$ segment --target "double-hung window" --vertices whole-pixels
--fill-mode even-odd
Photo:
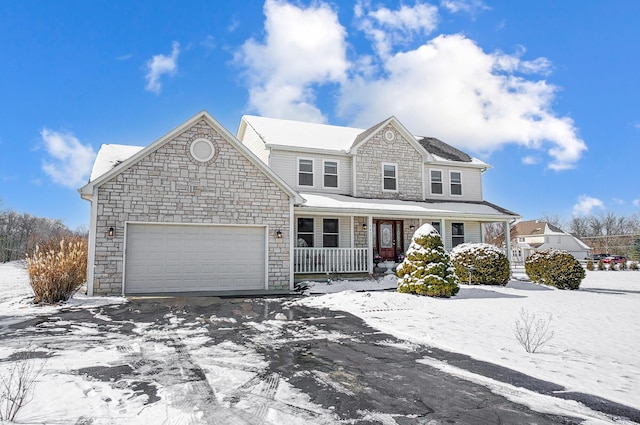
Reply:
[[[339,219],[323,219],[323,247],[339,247]]]
[[[323,164],[324,170],[323,183],[324,187],[329,188],[338,188],[338,163],[335,161],[324,161],[324,166]]]
[[[452,247],[454,247],[461,244],[465,242],[464,229],[464,223],[452,223],[451,226]]]
[[[458,195],[458,196],[462,195],[462,187],[461,172],[450,171],[450,181],[451,195]]]
[[[431,222],[432,227],[440,234],[441,234],[440,228],[440,224],[442,224],[438,221],[434,222]]]
[[[297,242],[296,246],[301,247],[314,247],[314,218],[297,218]]]
[[[383,190],[388,191],[397,191],[397,165],[393,164],[383,164]]]
[[[313,177],[313,159],[298,159],[298,186],[314,186]]]
[[[442,171],[438,170],[430,170],[431,190],[431,194],[438,195],[442,195],[443,193]]]

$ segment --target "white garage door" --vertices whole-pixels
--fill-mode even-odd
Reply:
[[[266,268],[265,253],[265,227],[217,226],[153,224],[128,224],[126,240],[125,287],[126,294],[210,291],[265,290],[265,272]]]

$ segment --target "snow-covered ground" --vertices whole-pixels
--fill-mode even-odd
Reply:
[[[311,291],[316,293],[331,292],[343,285],[352,287],[350,291],[311,297],[298,301],[304,305],[346,311],[360,317],[373,327],[412,343],[432,346],[468,355],[474,358],[498,364],[532,376],[565,386],[568,390],[588,393],[640,409],[640,271],[588,271],[578,291],[559,290],[516,279],[504,287],[462,285],[458,295],[449,299],[441,299],[403,294],[395,292],[354,292],[367,286],[366,282],[315,284]],[[550,322],[554,337],[534,354],[527,353],[514,336],[515,323],[520,317],[522,309]]]
[[[314,284],[309,293],[325,293],[295,301],[309,306],[347,311],[362,318],[373,327],[406,341],[407,349],[413,344],[427,345],[465,354],[565,386],[568,390],[590,393],[640,410],[640,272],[626,271],[589,271],[579,291],[562,291],[514,279],[506,287],[462,286],[460,293],[451,299],[439,299],[409,295],[380,289],[395,288],[395,278],[391,275],[380,281],[336,281]],[[56,417],[60,420],[83,417],[96,423],[160,423],[184,404],[184,393],[194,394],[187,384],[160,387],[158,393],[167,403],[148,404],[130,388],[95,380],[89,381],[69,370],[120,363],[123,358],[157,353],[157,362],[180,363],[180,355],[145,337],[145,330],[151,323],[136,323],[134,333],[140,336],[124,340],[115,331],[98,336],[94,323],[88,321],[71,325],[72,332],[64,334],[64,344],[53,339],[45,343],[49,347],[60,344],[55,356],[48,359],[43,374],[39,377],[34,401],[21,412],[20,423],[48,423],[46,418]],[[210,384],[221,394],[229,393],[256,373],[264,361],[259,354],[231,342],[210,346],[204,344],[208,337],[199,324],[180,323],[177,317],[175,322],[160,335],[175,335],[185,344],[204,371]],[[0,264],[0,335],[9,331],[8,326],[43,313],[56,315],[57,306],[38,307],[26,302],[32,295],[25,270],[17,263]],[[545,319],[550,318],[555,337],[534,354],[526,353],[514,337],[514,327],[522,309]],[[313,417],[299,418],[292,416],[281,417],[283,423],[331,423],[332,413],[311,402],[307,396],[282,381],[272,402],[298,406],[315,413]],[[498,393],[505,391],[537,410],[570,414],[565,405],[549,410],[549,398],[514,390],[427,358],[423,361],[447,372],[485,385]],[[127,302],[122,298],[92,298],[76,295],[70,305],[97,313],[100,305]],[[7,359],[17,352],[17,347],[0,344],[0,372],[6,371]],[[203,412],[223,421],[229,411],[221,408],[213,412]],[[99,341],[87,350],[86,341]],[[604,420],[587,423],[613,423]],[[94,315],[96,320],[109,320]],[[355,291],[379,289],[371,292]]]

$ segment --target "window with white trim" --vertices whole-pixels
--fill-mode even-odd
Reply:
[[[438,195],[442,195],[443,193],[442,171],[438,170],[430,170],[431,190],[431,194]]]
[[[301,247],[314,247],[314,218],[297,218],[297,241],[296,246]]]
[[[324,161],[323,166],[324,169],[323,182],[324,187],[331,188],[338,188],[338,162],[334,161]]]
[[[304,159],[300,158],[298,161],[298,186],[314,186],[313,179],[313,159]]]
[[[455,195],[460,196],[462,195],[462,187],[461,172],[454,171],[450,171],[450,181],[451,195]]]
[[[454,247],[461,244],[465,242],[464,227],[464,223],[452,223],[451,225],[451,229],[452,247]]]
[[[323,247],[339,247],[339,219],[323,219]]]
[[[440,227],[441,223],[438,221],[434,222],[431,222],[432,227],[440,234],[441,234]]]
[[[397,165],[393,164],[383,164],[383,190],[388,191],[397,191]]]

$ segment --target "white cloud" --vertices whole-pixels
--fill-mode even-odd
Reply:
[[[431,33],[437,28],[438,18],[437,7],[427,4],[418,2],[412,7],[403,5],[397,10],[393,10],[383,7],[373,10],[369,9],[369,4],[359,0],[355,8],[355,15],[359,20],[358,27],[373,41],[375,50],[380,57],[387,57],[395,46],[403,44],[413,40],[417,36],[425,36]]]
[[[180,47],[179,43],[174,41],[172,44],[172,52],[170,56],[162,55],[164,54],[155,55],[146,63],[148,71],[145,77],[147,81],[145,90],[158,94],[161,92],[161,85],[160,78],[164,75],[174,75],[177,71],[177,61],[180,51]]]
[[[441,0],[440,5],[448,10],[453,13],[464,12],[468,13],[473,14],[481,10],[489,10],[490,8],[483,2],[479,0]]]
[[[632,204],[636,207],[640,207],[640,199],[634,199],[632,202]]]
[[[441,35],[414,50],[397,53],[384,62],[385,78],[356,77],[344,84],[339,106],[340,113],[351,120],[354,125],[366,127],[393,114],[415,133],[434,136],[461,148],[476,152],[488,153],[507,144],[519,144],[535,150],[547,149],[547,154],[552,158],[548,168],[558,170],[571,168],[586,148],[584,142],[578,138],[571,118],[557,116],[550,108],[557,88],[543,80],[529,80],[514,73],[524,67],[531,69],[530,63],[521,60],[518,55],[507,55],[503,53],[486,53],[471,40],[461,35]]]
[[[604,203],[599,199],[595,198],[585,195],[581,195],[578,200],[578,201],[573,207],[572,211],[574,216],[586,216],[591,215],[592,211],[597,208],[604,209]]]
[[[277,0],[267,0],[264,5],[266,38],[263,44],[253,39],[245,42],[235,59],[247,69],[245,74],[249,85],[249,106],[262,114],[274,117],[286,117],[321,122],[327,121],[315,103],[315,85],[339,82],[345,78],[349,64],[346,58],[346,31],[339,22],[336,12],[323,2],[304,8]]]
[[[347,32],[338,20],[337,13],[321,0],[306,8],[290,4],[283,0],[266,0],[265,7],[265,41],[247,40],[236,58],[244,68],[249,88],[249,106],[263,115],[322,122],[326,120],[317,103],[318,90],[329,83],[337,84],[339,95],[335,106],[337,115],[354,126],[367,127],[394,114],[414,133],[436,137],[473,153],[488,154],[509,144],[521,145],[532,151],[524,161],[536,158],[554,170],[572,169],[587,148],[571,118],[554,113],[553,104],[558,88],[542,78],[551,72],[552,64],[546,57],[524,60],[525,50],[522,46],[514,53],[486,52],[472,40],[460,34],[441,35],[428,40],[428,35],[436,29],[438,18],[436,7],[418,1],[413,7],[401,6],[395,10],[382,7],[374,9],[367,0],[359,0],[355,7],[356,25],[372,42],[374,54],[355,52],[351,60],[347,60]],[[444,2],[442,7],[464,9],[464,5],[484,5],[475,1],[457,2]]]
[[[526,156],[522,158],[522,163],[525,165],[534,165],[538,164],[539,161],[538,160],[535,156]]]
[[[41,132],[42,141],[49,158],[43,161],[42,168],[45,173],[51,177],[54,182],[63,186],[75,189],[86,183],[96,156],[96,153],[90,145],[84,145],[73,135],[69,133],[59,132],[54,131],[44,128]]]

